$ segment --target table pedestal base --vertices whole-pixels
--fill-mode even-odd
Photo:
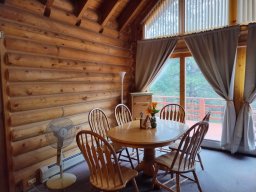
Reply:
[[[136,168],[137,171],[143,171],[144,174],[148,176],[151,176],[151,178],[154,174],[154,167],[155,153],[155,149],[153,148],[145,148],[144,151],[144,155],[143,160]]]

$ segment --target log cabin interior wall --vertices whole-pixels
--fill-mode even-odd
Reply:
[[[1,63],[5,125],[6,143],[8,168],[10,173],[9,186],[12,192],[17,187],[26,188],[28,180],[36,176],[40,167],[56,162],[56,150],[51,148],[45,137],[44,132],[50,120],[63,116],[68,117],[72,120],[78,129],[88,129],[87,114],[92,108],[99,107],[103,109],[110,118],[110,124],[115,125],[113,113],[115,107],[120,101],[120,81],[119,72],[126,71],[124,86],[125,103],[127,100],[127,96],[133,80],[134,61],[132,57],[130,32],[126,30],[130,20],[138,14],[149,1],[133,2],[126,0],[121,1],[115,0],[110,1],[105,6],[103,0],[83,1],[82,5],[73,3],[79,1],[63,0],[49,0],[45,1],[35,0],[8,0],[0,2],[0,31],[3,31],[5,36],[3,40]],[[66,157],[78,152],[78,148],[74,142],[63,150]],[[125,11],[120,15],[121,10],[127,5],[128,10],[135,7],[134,3],[138,9],[130,14]],[[110,19],[118,16],[119,26],[115,20]],[[99,17],[101,10],[104,14]]]
[[[4,128],[0,132],[2,138],[5,133],[6,143],[0,143],[7,150],[7,167],[0,166],[1,173],[0,178],[6,177],[9,172],[9,187],[12,192],[15,187],[19,190],[28,188],[27,181],[31,178],[38,176],[37,170],[41,167],[55,162],[56,150],[51,148],[46,140],[44,133],[50,120],[63,116],[68,117],[73,121],[77,129],[88,129],[87,115],[90,110],[96,107],[102,108],[110,119],[111,125],[115,125],[113,113],[115,105],[120,102],[120,81],[119,72],[126,71],[124,86],[125,103],[128,103],[129,92],[133,90],[136,41],[142,38],[142,21],[158,1],[146,0],[80,0],[0,0],[0,31],[4,32],[5,37],[0,40],[0,55],[2,90],[4,117]],[[235,104],[242,100],[244,72],[236,75]],[[188,54],[188,50],[183,40],[179,40],[173,55],[183,58]],[[75,142],[63,150],[66,157],[78,152],[76,143]],[[244,59],[245,51],[243,47],[239,52],[240,58],[238,58],[237,70],[244,70]],[[230,15],[230,20],[235,21],[236,8],[232,8]],[[246,41],[246,34],[240,34],[240,44],[244,45]],[[181,89],[181,100],[185,100],[185,88],[184,85]],[[183,74],[181,81],[184,82],[185,78]],[[0,186],[5,182],[1,179]],[[181,69],[184,73],[184,64]],[[0,154],[4,154],[3,149]]]
[[[8,175],[7,162],[5,157],[6,157],[5,137],[4,122],[4,116],[3,114],[4,112],[2,100],[2,95],[0,95],[0,133],[0,179],[0,186],[1,190],[6,191],[7,191]],[[3,63],[2,56],[4,48],[3,45],[3,33],[0,33],[0,67],[2,63]],[[0,88],[1,93],[2,93],[2,89],[1,91],[2,85]]]

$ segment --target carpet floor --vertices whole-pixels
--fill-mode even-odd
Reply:
[[[228,153],[217,151],[210,150],[206,149],[202,149],[201,154],[205,169],[206,170],[202,171],[198,163],[196,170],[203,192],[256,192],[256,158],[242,155],[231,155]],[[56,192],[60,191],[71,192],[96,192],[97,190],[93,189],[89,182],[89,173],[87,165],[85,162],[83,162],[66,171],[74,174],[77,176],[77,180],[75,184],[63,190],[50,190],[43,184],[34,187],[28,192]],[[140,173],[136,180],[138,185],[141,192],[152,192],[150,191],[161,192],[166,190],[161,189],[157,190],[153,190],[151,182],[152,178],[147,177]],[[181,192],[194,192],[198,191],[197,185],[191,181],[187,181],[181,184]],[[122,192],[133,192],[133,187],[130,182]]]

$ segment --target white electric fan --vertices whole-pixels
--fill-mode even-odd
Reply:
[[[76,180],[76,176],[72,174],[68,173],[63,173],[63,166],[62,157],[63,159],[62,149],[66,147],[71,144],[74,138],[76,133],[75,128],[73,125],[73,123],[70,119],[66,118],[57,118],[59,119],[52,120],[48,125],[46,131],[46,138],[52,147],[57,149],[57,163],[56,163],[60,168],[60,174],[54,176],[49,179],[46,184],[49,189],[63,189],[73,184]]]

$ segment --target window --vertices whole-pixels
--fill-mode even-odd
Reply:
[[[160,0],[152,12],[148,16],[144,25],[144,39],[157,38],[167,36],[173,36],[179,34],[188,33],[222,27],[228,25],[229,5],[229,0],[185,0],[181,1],[177,0]],[[179,2],[184,2],[184,8],[182,4]],[[181,17],[181,15],[185,15]]]
[[[185,61],[186,65],[186,118],[186,122],[191,126],[197,122],[202,120],[205,115],[208,111],[211,111],[210,124],[209,129],[205,137],[207,139],[220,141],[222,132],[222,122],[224,114],[225,100],[218,96],[211,86],[207,81],[203,75],[193,57],[187,57]]]
[[[161,0],[157,5],[150,16],[148,18],[144,26],[144,35],[146,39],[153,38],[161,37],[178,34],[179,30],[179,17],[178,19],[179,11],[179,0]]]
[[[237,14],[237,20],[239,24],[245,24],[249,23],[253,21],[256,21],[256,1],[254,0],[238,0],[238,2],[237,9],[238,7]]]
[[[180,93],[180,65],[179,58],[169,58],[166,62],[156,78],[149,87],[149,91],[153,93],[153,101],[155,101],[159,103],[159,109],[160,109],[165,105],[169,103],[178,103],[178,105],[180,101],[179,97]]]
[[[203,0],[205,1],[199,0],[186,0],[185,3],[185,32],[189,32],[202,31],[204,30],[216,28],[228,25],[228,4],[229,0]]]

